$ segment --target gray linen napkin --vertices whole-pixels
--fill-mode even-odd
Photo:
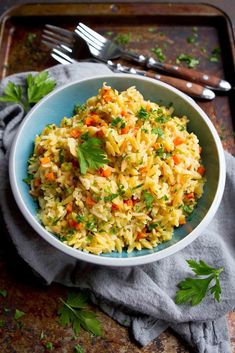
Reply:
[[[0,103],[0,129],[2,129],[3,147],[0,151],[0,202],[1,208],[8,232],[19,254],[44,281],[49,284],[54,281],[66,285],[90,290],[92,300],[105,312],[123,325],[130,327],[137,341],[142,345],[146,345],[169,326],[183,337],[198,353],[227,353],[231,351],[225,315],[235,307],[235,277],[234,273],[235,263],[235,224],[234,220],[235,180],[235,159],[229,154],[225,152],[227,167],[227,178],[225,192],[219,210],[210,225],[198,239],[181,251],[169,257],[151,264],[130,268],[110,268],[93,265],[78,261],[55,249],[34,232],[17,208],[10,189],[8,173],[8,156],[13,137],[24,115],[20,106]],[[217,303],[209,295],[199,306],[175,305],[174,300],[177,283],[187,276],[192,276],[185,260],[191,258],[197,260],[202,259],[214,267],[224,266],[224,271],[221,276],[222,293],[221,302]],[[65,66],[59,65],[49,69],[50,76],[57,80],[57,86],[82,78],[98,74],[105,74],[111,72],[102,64],[84,63]],[[26,73],[11,76],[2,81],[0,88],[0,94],[9,80],[19,83],[24,83]]]

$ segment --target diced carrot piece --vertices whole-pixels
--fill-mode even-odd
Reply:
[[[199,154],[203,153],[202,152],[202,148],[203,147],[199,146]]]
[[[146,106],[146,108],[145,108],[147,112],[149,112],[151,108],[151,104],[149,103],[147,103]]]
[[[130,127],[128,126],[126,126],[120,130],[121,135],[122,134],[126,134],[130,131]]]
[[[117,204],[113,203],[112,204],[111,208],[113,212],[114,211],[119,210],[119,206]]]
[[[112,175],[112,171],[110,169],[107,169],[103,170],[103,176],[107,178],[111,176]]]
[[[193,199],[194,197],[194,193],[192,192],[190,193],[185,195],[186,198],[189,199]]]
[[[181,144],[185,141],[180,137],[179,136],[175,138],[174,141],[173,140],[175,146],[176,146]]]
[[[100,122],[100,118],[99,115],[98,115],[95,113],[91,113],[93,121],[95,122],[93,123],[99,123]]]
[[[103,168],[99,168],[98,173],[103,177],[110,177],[112,173],[110,169],[108,169],[108,168],[104,170]]]
[[[54,172],[50,172],[45,174],[45,179],[49,181],[54,181],[55,180],[55,176]]]
[[[199,166],[199,169],[198,167],[197,172],[203,176],[205,172],[205,168],[203,166]]]
[[[81,134],[80,129],[76,128],[73,128],[70,132],[70,136],[74,138],[78,138]]]
[[[146,173],[148,169],[148,167],[142,167],[144,168],[140,168],[139,170],[141,174],[144,173]]]
[[[91,117],[87,117],[85,120],[85,125],[89,126],[93,126],[94,124],[93,118]]]
[[[102,121],[100,124],[100,126],[105,127],[109,126],[108,125],[105,121]]]
[[[112,93],[111,89],[107,88],[109,89],[105,89],[103,94],[103,98],[105,101],[107,103],[113,100],[112,99],[111,91]]]
[[[122,110],[120,114],[122,115],[120,116],[124,116],[122,117],[126,116],[126,111]]]
[[[68,222],[69,226],[78,230],[81,230],[83,226],[83,225],[82,223],[78,223],[78,222],[72,219],[68,219]]]
[[[143,232],[139,232],[138,234],[137,232],[137,240],[146,238],[147,234]]]
[[[41,165],[42,165],[46,164],[50,162],[50,159],[47,157],[43,157],[39,159],[41,160],[40,161]]]
[[[86,205],[89,207],[93,207],[96,203],[89,194],[86,198]]]
[[[178,165],[181,161],[181,160],[177,155],[173,155],[172,158],[174,162],[175,165]]]
[[[98,137],[103,138],[105,135],[103,131],[102,130],[98,130],[100,131],[97,131],[95,135]]]
[[[125,204],[130,207],[133,207],[133,200],[131,199],[127,199],[129,200],[124,200],[124,204]]]
[[[181,217],[183,218],[180,218],[179,223],[181,225],[185,224],[186,222],[185,218]]]
[[[159,149],[160,145],[159,143],[154,143],[153,147],[156,149]]]
[[[71,213],[73,209],[73,206],[71,202],[66,205],[66,209],[67,213]]]
[[[41,179],[37,177],[38,178],[34,178],[34,182],[33,183],[35,187],[39,187],[41,184]]]

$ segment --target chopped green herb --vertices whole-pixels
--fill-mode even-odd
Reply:
[[[76,216],[76,220],[79,224],[80,223],[84,222],[84,216],[78,215]]]
[[[161,128],[153,128],[152,131],[153,134],[157,134],[159,137],[163,136],[164,132]]]
[[[190,68],[195,68],[199,63],[199,59],[186,54],[181,54],[177,57],[176,62],[178,64],[183,61],[187,63],[189,69]]]
[[[24,312],[17,309],[15,311],[14,319],[17,320],[26,314]]]
[[[79,114],[86,109],[86,105],[84,104],[76,104],[74,107],[74,112],[73,110],[74,114]]]
[[[221,51],[222,50],[218,47],[214,48],[211,52],[211,54],[208,58],[209,61],[212,62],[219,62]]]
[[[170,199],[166,196],[168,195],[164,195],[162,198],[162,200],[167,201]]]
[[[198,30],[198,27],[195,27],[195,25],[192,29],[192,30],[195,34]]]
[[[193,208],[187,205],[184,205],[183,207],[183,211],[188,214],[192,213],[193,212]]]
[[[187,38],[187,42],[191,44],[195,43],[197,40],[197,36],[196,35],[192,35]]]
[[[114,35],[113,34],[113,32],[112,31],[108,31],[104,33],[107,35],[110,36]]]
[[[27,36],[27,42],[30,44],[34,43],[33,42],[37,37],[37,35],[35,33],[29,32]]]
[[[104,201],[108,202],[113,200],[120,195],[117,193],[115,194],[111,194],[108,196],[106,196],[104,197]]]
[[[148,210],[150,210],[152,208],[153,204],[154,198],[152,194],[146,191],[144,191],[143,194],[145,203]]]
[[[60,149],[59,152],[59,162],[61,165],[64,161],[65,155],[65,151],[62,149]]]
[[[151,231],[157,227],[158,227],[159,224],[157,223],[153,223],[149,225],[148,226],[148,231]]]
[[[141,107],[137,113],[137,117],[142,120],[146,120],[148,119],[150,115],[148,111],[143,107]]]
[[[143,186],[145,184],[143,183],[140,184],[132,188],[132,190],[135,190]]]
[[[123,119],[119,117],[118,117],[114,119],[113,118],[110,125],[113,127],[115,127],[119,125],[121,129],[122,128],[125,128],[126,125]]]
[[[108,163],[108,161],[106,153],[100,148],[101,144],[102,143],[100,139],[96,138],[90,138],[78,146],[77,152],[78,154],[78,162],[79,160],[81,174],[86,174],[88,168],[95,169],[97,169],[101,167],[106,163]]]
[[[6,298],[8,293],[7,290],[3,289],[4,290],[0,290],[0,296],[4,297],[5,298]]]
[[[83,327],[83,329],[90,332],[96,336],[101,336],[102,332],[100,323],[96,317],[96,314],[88,310],[87,309],[87,304],[88,298],[83,292],[78,295],[75,293],[69,293],[66,302],[61,297],[60,300],[64,306],[59,308],[58,313],[60,317],[60,322],[62,326],[67,326],[68,324],[72,324],[73,329],[76,336],[80,331],[80,327]]]
[[[44,342],[44,347],[48,350],[53,350],[54,348],[54,346],[52,342],[46,342],[45,344]]]
[[[156,150],[156,155],[161,158],[163,159],[167,159],[168,158],[172,155],[171,154],[170,152],[165,152],[164,148],[162,147]]]
[[[95,223],[92,221],[88,221],[86,224],[86,229],[90,231],[95,231],[97,227]]]
[[[78,344],[76,345],[75,345],[73,349],[74,349],[74,353],[85,353],[85,352],[82,346]]]
[[[126,45],[130,42],[131,38],[131,33],[123,34],[122,33],[118,34],[114,39],[114,42],[121,45]]]
[[[141,131],[145,132],[143,133],[148,133],[149,132],[148,129],[147,129],[143,127],[142,126]]]
[[[177,290],[175,300],[176,304],[188,303],[194,306],[199,304],[206,296],[209,292],[214,295],[214,299],[220,302],[221,289],[219,279],[220,274],[224,270],[223,267],[219,268],[214,268],[208,265],[203,261],[196,262],[196,261],[191,259],[186,261],[193,271],[198,277],[194,278],[187,277],[176,286],[180,289]],[[212,287],[209,286],[213,280],[214,284]]]
[[[80,138],[82,141],[86,141],[89,140],[90,137],[88,132],[85,133],[80,136]]]
[[[151,51],[156,55],[160,62],[164,62],[166,58],[166,57],[163,52],[161,48],[159,47],[155,47],[157,48],[152,48]]]
[[[45,336],[44,333],[44,331],[41,331],[40,336],[40,340],[43,340]]]
[[[170,116],[166,116],[162,115],[157,117],[156,116],[155,121],[161,123],[165,123],[169,121],[170,120]]]

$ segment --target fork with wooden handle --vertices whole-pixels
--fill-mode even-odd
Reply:
[[[230,83],[216,76],[208,74],[195,70],[184,68],[177,65],[173,65],[160,62],[151,57],[147,57],[143,55],[139,55],[133,52],[128,51],[117,45],[117,44],[101,35],[84,24],[80,22],[75,31],[79,35],[85,40],[87,41],[88,45],[95,48],[98,52],[98,56],[103,58],[105,60],[112,60],[118,58],[122,58],[133,61],[139,64],[146,66],[147,68],[160,70],[172,75],[198,83],[199,83],[210,88],[222,91],[227,91],[231,89]]]
[[[52,56],[57,60],[63,61],[63,59],[68,61],[72,58],[74,60],[89,58],[93,57],[97,61],[101,61],[108,65],[109,68],[116,72],[127,73],[149,77],[169,84],[175,87],[193,97],[211,100],[215,98],[214,92],[200,85],[188,81],[173,77],[157,74],[153,72],[138,69],[120,64],[120,63],[115,64],[110,60],[105,60],[100,57],[96,48],[90,45],[79,35],[65,29],[50,25],[47,25],[43,32],[42,38],[42,42],[51,48],[52,48]]]

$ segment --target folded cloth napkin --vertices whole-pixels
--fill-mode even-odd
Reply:
[[[231,351],[225,315],[235,307],[235,277],[234,273],[235,263],[235,225],[234,218],[235,182],[235,159],[229,154],[225,152],[227,167],[227,176],[225,192],[219,209],[211,224],[198,239],[181,251],[169,257],[151,264],[128,268],[111,268],[93,265],[78,261],[55,249],[34,232],[18,209],[11,192],[8,173],[8,157],[12,140],[24,115],[23,111],[20,105],[0,103],[0,129],[2,129],[2,149],[0,149],[0,202],[1,208],[8,232],[19,254],[44,281],[49,284],[54,281],[67,285],[90,290],[92,300],[105,312],[123,325],[130,327],[137,341],[142,345],[146,345],[169,326],[183,337],[199,353],[227,353]],[[214,267],[224,267],[224,271],[221,275],[222,294],[220,303],[215,302],[212,296],[208,296],[200,305],[192,307],[188,305],[176,305],[174,301],[177,283],[188,276],[193,276],[185,260],[192,258],[198,260],[202,259]],[[111,72],[103,64],[85,63],[81,63],[65,66],[59,65],[49,69],[50,76],[57,80],[57,86],[86,77],[98,74],[106,74]],[[9,80],[18,83],[24,84],[26,73],[11,76],[3,80],[0,86],[0,94]]]

